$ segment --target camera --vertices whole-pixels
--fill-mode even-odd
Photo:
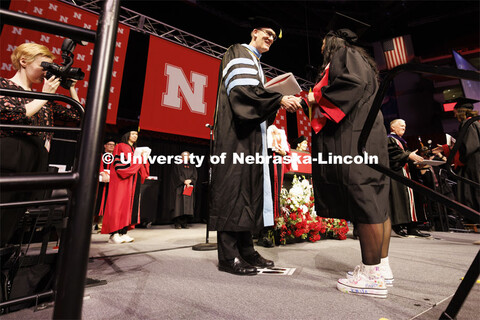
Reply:
[[[83,80],[85,76],[84,72],[80,68],[76,68],[72,67],[73,61],[73,50],[75,49],[76,43],[73,39],[65,39],[62,45],[62,55],[63,61],[61,65],[56,64],[54,63],[42,62],[41,65],[42,68],[47,71],[46,78],[49,79],[53,75],[61,79],[60,85],[67,90],[71,87],[72,83],[71,79],[78,80]]]

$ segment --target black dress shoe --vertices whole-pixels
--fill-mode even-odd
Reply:
[[[423,233],[421,232],[417,229],[411,229],[407,231],[407,235],[409,236],[420,237],[430,237],[431,235],[427,233]]]
[[[241,257],[237,257],[232,260],[220,260],[219,263],[218,267],[220,271],[223,271],[238,275],[256,275],[257,273],[257,269],[253,266],[244,261]]]
[[[243,257],[245,261],[252,265],[252,266],[264,268],[269,268],[274,267],[274,263],[272,260],[268,260],[264,258],[257,252],[254,253],[254,254],[247,256]]]
[[[401,228],[396,227],[392,227],[392,229],[395,233],[401,237],[408,237],[407,233]]]

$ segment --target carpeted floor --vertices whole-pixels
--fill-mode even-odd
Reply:
[[[217,271],[217,251],[194,251],[190,246],[205,242],[205,225],[197,224],[188,229],[175,230],[170,226],[155,226],[151,229],[136,229],[128,233],[135,238],[134,244],[107,244],[108,235],[92,234],[88,277],[107,281],[106,285],[86,288],[83,306],[83,319],[310,319],[437,319],[445,309],[479,249],[473,242],[480,239],[478,234],[432,232],[432,238],[406,238],[392,237],[390,251],[390,261],[395,277],[395,285],[389,291],[387,300],[344,294],[335,288],[336,280],[360,262],[359,242],[350,238],[344,241],[332,240],[323,240],[316,243],[301,243],[271,248],[256,247],[265,258],[273,259],[278,267],[296,268],[292,275],[276,275],[268,274],[243,277]],[[456,319],[478,319],[478,306],[480,302],[480,286],[477,282]],[[2,319],[51,319],[54,310],[50,307],[40,311],[30,308],[4,315]],[[210,232],[210,242],[216,242],[215,232]]]

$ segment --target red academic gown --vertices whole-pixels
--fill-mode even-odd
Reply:
[[[128,154],[131,154],[132,163],[133,159],[134,147],[124,143],[120,143],[116,145],[113,153],[114,157],[114,161],[111,167],[109,187],[109,191],[104,213],[104,218],[101,233],[106,234],[115,232],[127,226],[129,230],[134,228],[135,224],[139,223],[140,219],[140,212],[139,207],[134,208],[134,203],[139,203],[138,199],[135,199],[135,190],[137,186],[138,175],[140,175],[142,185],[149,174],[149,164],[134,163],[122,164],[120,155],[124,152],[124,160],[128,159]],[[132,220],[132,212],[137,214],[133,222]]]

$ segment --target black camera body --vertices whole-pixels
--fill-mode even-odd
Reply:
[[[60,78],[61,82],[60,85],[64,88],[68,90],[71,86],[73,81],[70,79],[79,80],[83,80],[86,74],[79,68],[71,67],[73,63],[73,51],[76,45],[73,39],[65,39],[62,45],[62,53],[63,63],[60,65],[54,63],[42,62],[41,67],[47,71],[46,78],[48,79],[53,76]]]

